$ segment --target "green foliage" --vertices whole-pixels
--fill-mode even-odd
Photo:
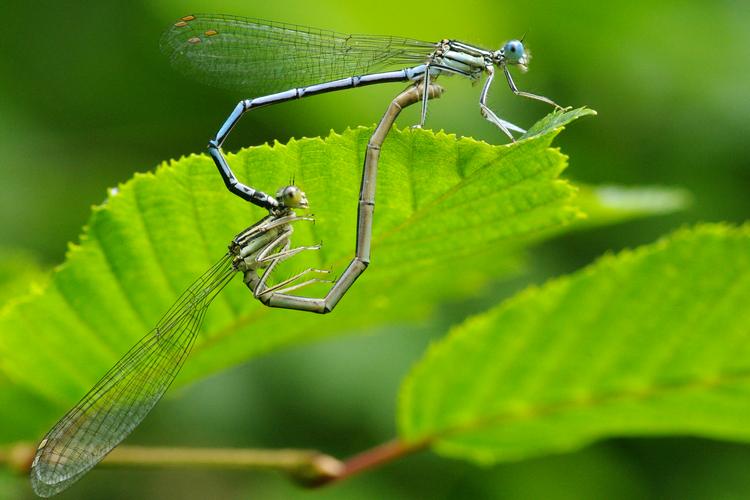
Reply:
[[[597,186],[578,185],[579,191],[576,201],[578,205],[587,216],[587,220],[581,221],[580,225],[596,224],[600,225],[608,221],[615,222],[626,217],[632,217],[671,213],[685,208],[691,204],[692,198],[689,192],[683,189],[657,186],[645,186],[629,187],[609,185]]]
[[[449,13],[427,2],[382,2],[364,12],[358,2],[290,2],[216,2],[211,10],[357,33],[382,33],[435,41],[445,36],[494,48],[528,30],[527,44],[534,56],[528,74],[513,74],[519,86],[564,104],[591,103],[601,112],[596,120],[585,120],[560,137],[562,150],[571,157],[570,176],[578,182],[685,186],[693,195],[693,204],[683,213],[592,231],[580,231],[548,244],[534,272],[490,292],[479,288],[478,298],[451,303],[450,317],[460,317],[507,290],[549,275],[549,267],[571,269],[594,259],[603,249],[629,244],[699,221],[745,221],[750,213],[746,124],[750,115],[748,71],[741,70],[750,46],[750,10],[738,2],[623,2],[592,10],[590,1],[544,2],[521,6],[483,0]],[[62,262],[65,241],[75,236],[88,216],[88,204],[101,201],[104,184],[130,178],[134,168],[150,169],[158,158],[200,149],[239,99],[256,96],[239,93],[227,94],[186,81],[164,59],[157,46],[160,33],[177,17],[194,9],[184,2],[48,2],[40,9],[38,3],[10,0],[3,5],[9,15],[0,49],[0,122],[3,165],[0,169],[0,213],[4,214],[0,244],[33,249],[45,263]],[[387,436],[388,403],[372,397],[370,387],[385,393],[436,322],[417,328],[386,329],[375,338],[351,337],[283,352],[238,371],[206,380],[175,405],[162,405],[135,442],[182,443],[188,413],[190,443],[270,445],[303,443],[350,452]],[[682,500],[745,497],[750,446],[697,439],[669,439],[620,439],[576,453],[505,464],[486,470],[425,455],[313,495],[319,498],[433,498],[448,497],[522,499],[678,498]],[[370,87],[273,107],[246,115],[231,138],[230,149],[294,135],[325,136],[327,131],[374,120],[400,84]],[[67,498],[109,498],[119,496],[159,498],[167,488],[180,498],[246,497],[251,487],[256,497],[289,498],[303,495],[272,475],[151,473],[97,472]],[[450,94],[430,106],[427,125],[498,143],[501,139],[496,129],[480,118],[476,104],[479,88],[460,78],[439,78]],[[547,110],[545,105],[512,96],[499,74],[490,94],[490,105],[504,118],[525,127]],[[0,498],[29,498],[27,478],[0,477]],[[581,188],[574,203],[589,216],[575,227],[602,220],[584,201],[589,191]],[[352,352],[379,347],[368,363],[352,364]],[[0,427],[13,427],[5,401],[1,402]],[[372,266],[354,288],[362,287],[379,266],[377,251]],[[418,109],[406,110],[402,124],[416,123]],[[260,413],[270,426],[243,417]],[[358,368],[366,379],[365,393],[357,384]],[[227,221],[231,234],[246,221]],[[315,213],[328,202],[313,199]],[[699,71],[694,61],[710,62]],[[248,223],[259,214],[248,209]],[[322,372],[331,378],[310,380]],[[239,335],[268,334],[249,330]]]
[[[539,130],[537,136],[506,146],[493,146],[466,138],[420,130],[393,131],[384,147],[379,171],[372,265],[332,315],[326,317],[267,308],[253,300],[239,278],[232,282],[208,310],[202,333],[181,376],[183,383],[281,346],[399,320],[423,318],[441,298],[475,294],[483,282],[512,270],[524,245],[576,220],[581,215],[573,203],[575,188],[558,177],[566,165],[566,157],[549,145],[564,124],[592,111],[579,110],[555,114],[554,127]],[[3,371],[14,381],[62,408],[77,400],[167,310],[180,292],[224,253],[230,238],[264,214],[226,191],[210,159],[201,155],[162,165],[155,173],[139,174],[110,195],[103,205],[96,207],[79,244],[71,246],[65,263],[56,270],[47,288],[36,291],[0,316],[0,357]],[[317,222],[296,225],[295,244],[324,243],[322,250],[301,255],[279,273],[281,277],[312,265],[341,272],[353,253],[356,212],[363,154],[371,129],[360,128],[322,139],[305,139],[244,150],[228,158],[238,177],[271,193],[293,179],[307,192]]]
[[[750,418],[750,307],[750,226],[703,225],[693,230],[682,230],[654,244],[600,259],[594,264],[574,274],[528,290],[489,311],[469,319],[431,349],[422,361],[415,367],[402,388],[399,420],[402,436],[409,440],[430,439],[440,453],[486,463],[570,450],[607,436],[685,434],[750,441],[747,423]]]
[[[574,201],[575,188],[559,178],[567,159],[549,145],[564,124],[593,111],[581,109],[550,114],[528,139],[506,146],[493,146],[465,138],[419,130],[394,131],[385,145],[379,171],[372,266],[329,317],[265,308],[251,297],[239,278],[233,281],[209,309],[202,332],[178,383],[184,383],[280,347],[373,326],[426,317],[442,299],[467,297],[481,292],[482,284],[517,270],[526,245],[563,231],[582,216]],[[138,339],[151,328],[185,287],[221,256],[233,235],[262,216],[263,212],[227,193],[208,157],[192,156],[160,167],[156,173],[140,174],[111,193],[103,205],[96,207],[78,246],[74,244],[46,287],[36,287],[0,314],[0,368],[9,379],[0,382],[14,389],[5,393],[9,409],[14,401],[27,425],[6,426],[21,439],[35,436],[31,429],[42,430],[60,409],[70,406]],[[372,129],[361,128],[323,139],[306,139],[245,150],[228,158],[240,178],[271,192],[295,178],[311,200],[317,223],[296,225],[295,244],[325,243],[321,252],[304,254],[279,267],[280,278],[310,266],[342,270],[352,255],[362,154]],[[654,212],[654,207],[644,204],[641,211],[610,209],[588,188],[584,204],[603,213],[586,224]],[[323,287],[305,293],[325,292]]]

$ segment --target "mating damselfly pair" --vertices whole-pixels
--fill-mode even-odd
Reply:
[[[497,68],[501,68],[513,93],[555,105],[550,99],[518,90],[509,71],[510,65],[525,68],[529,59],[522,42],[514,39],[494,52],[450,39],[434,43],[389,36],[351,35],[253,19],[214,15],[189,15],[178,20],[163,34],[161,46],[177,69],[207,84],[255,93],[276,92],[240,101],[209,144],[209,151],[229,191],[269,211],[266,216],[237,235],[230,244],[228,253],[188,288],[151,331],[136,343],[43,438],[32,461],[31,480],[34,489],[40,496],[51,496],[67,488],[106,456],[146,417],[168,388],[190,352],[209,304],[238,271],[255,297],[268,306],[322,313],[330,312],[369,264],[377,171],[380,149],[401,109],[422,101],[420,125],[424,125],[428,100],[439,96],[443,90],[433,82],[441,74],[456,74],[475,80],[488,74],[479,98],[481,114],[510,137],[523,129],[498,117],[485,103]],[[299,215],[294,211],[309,207],[305,193],[295,185],[280,188],[273,197],[238,181],[220,149],[239,119],[247,110],[337,90],[389,82],[410,82],[410,86],[391,102],[367,145],[358,208],[355,256],[337,280],[322,279],[330,271],[310,268],[270,286],[267,281],[278,264],[302,252],[316,250],[319,245],[292,247],[291,238],[294,223],[314,220],[310,215]],[[290,293],[320,280],[331,283],[330,291],[322,299],[301,296]]]

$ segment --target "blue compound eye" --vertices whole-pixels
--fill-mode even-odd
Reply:
[[[503,53],[507,62],[511,64],[515,64],[523,62],[525,58],[525,53],[523,44],[518,40],[511,40],[504,45],[503,49]]]

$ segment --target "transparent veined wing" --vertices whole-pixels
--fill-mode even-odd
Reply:
[[[256,19],[212,14],[196,14],[181,18],[164,33],[160,42],[161,48],[178,71],[202,83],[223,88],[251,93],[247,97],[389,69],[399,69],[423,63],[436,48],[436,44],[402,37],[371,35],[351,35],[301,26]]]
[[[209,304],[234,275],[231,256],[226,255],[200,277],[183,293],[151,332],[138,341],[47,434],[38,447],[31,467],[31,482],[34,490],[39,496],[47,497],[62,491],[77,480],[100,461],[135,429],[160,399],[175,378],[191,349]]]

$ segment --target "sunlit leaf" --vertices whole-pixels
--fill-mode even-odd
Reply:
[[[602,259],[575,274],[552,281],[539,288],[531,288],[487,312],[469,319],[430,349],[424,359],[416,365],[402,389],[399,422],[405,440],[431,440],[440,453],[488,463],[570,450],[610,436],[685,434],[743,441],[750,441],[750,307],[750,226],[705,225],[692,230],[682,230],[656,243]]]
[[[558,176],[566,166],[566,157],[549,145],[562,125],[591,111],[557,112],[553,128],[538,129],[538,135],[506,146],[493,146],[466,138],[420,130],[393,131],[385,144],[379,170],[372,264],[331,316],[269,309],[255,301],[239,279],[235,279],[210,307],[201,335],[177,383],[185,382],[241,362],[271,349],[377,325],[424,318],[442,299],[476,294],[482,283],[515,269],[525,246],[559,230],[581,215],[574,201],[575,188]],[[201,154],[163,165],[154,173],[139,174],[112,193],[104,204],[96,207],[78,245],[71,246],[65,263],[58,268],[47,287],[36,291],[0,316],[0,366],[11,380],[63,409],[76,400],[139,338],[153,326],[182,290],[222,255],[234,235],[263,216],[263,211],[227,193],[210,159]],[[360,128],[322,139],[305,139],[244,150],[228,158],[240,179],[271,193],[294,177],[307,194],[317,223],[296,225],[294,244],[324,243],[321,252],[302,254],[280,272],[283,276],[311,265],[329,267],[340,274],[354,251],[356,212],[363,154],[371,129]]]

